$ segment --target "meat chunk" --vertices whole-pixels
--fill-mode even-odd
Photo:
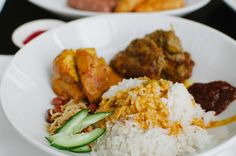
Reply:
[[[180,39],[176,36],[174,31],[166,31],[162,30],[158,30],[145,36],[145,38],[148,38],[152,40],[156,43],[158,47],[160,47],[165,51],[163,52],[170,53],[181,53],[183,50]]]
[[[111,12],[114,8],[116,5],[117,0],[68,0],[67,2],[70,7],[78,9],[90,11],[105,12]]]
[[[111,65],[115,71],[116,71],[121,75],[126,78],[132,78],[136,77],[145,76],[152,78],[159,79],[163,68],[165,64],[164,56],[161,48],[158,47],[153,40],[146,38],[144,39],[137,39],[131,42],[131,43],[127,48],[126,50],[119,53],[116,56],[111,62]]]
[[[72,83],[77,82],[78,82],[79,78],[77,72],[75,61],[75,52],[74,50],[70,50],[66,49],[67,50],[63,50],[55,59],[53,63],[53,74],[56,75],[66,82]]]
[[[67,50],[63,50],[55,59],[53,63],[53,75],[52,80],[51,82],[53,91],[59,96],[61,96],[71,99],[79,100],[85,97],[82,91],[79,86],[79,78],[75,62],[75,51],[66,49]]]
[[[101,96],[110,86],[118,83],[122,79],[108,66],[103,58],[98,58],[94,49],[94,53],[92,50],[88,51],[85,49],[78,49],[76,53],[76,62],[79,73],[79,74],[83,88],[83,90],[89,101],[90,102],[96,102]]]
[[[186,52],[181,52],[183,53],[178,53],[171,55],[166,54],[165,56],[166,64],[162,71],[161,76],[162,78],[170,80],[174,82],[182,82],[187,79],[191,77],[194,64],[193,60],[191,58],[190,54]]]
[[[103,92],[104,92],[112,85],[118,83],[121,79],[112,69],[112,68],[108,66],[103,58],[97,58],[96,52],[94,48],[87,48],[85,49],[80,49],[76,51],[72,50],[65,50],[56,57],[53,63],[53,76],[51,81],[53,90],[58,96],[62,96],[68,99],[73,99],[77,101],[88,98],[90,102],[95,102],[99,99]]]
[[[159,30],[147,35],[141,39],[137,39],[131,42],[129,46],[123,51],[117,54],[113,60],[111,61],[111,65],[116,72],[121,75],[127,78],[136,77],[146,76],[151,78],[158,79],[162,78],[176,82],[182,82],[190,77],[191,77],[192,71],[194,64],[189,53],[183,51],[179,38],[175,35],[174,31],[167,31]]]
[[[158,30],[154,32],[145,36],[145,38],[148,38],[154,41],[156,41],[155,42],[157,46],[162,48],[165,56],[166,64],[161,74],[161,78],[167,79],[176,82],[181,82],[191,77],[194,64],[193,60],[191,58],[190,54],[184,51],[182,47],[180,39],[177,37],[174,31],[168,31]]]
[[[84,98],[85,98],[85,96],[78,82],[72,82],[74,83],[64,81],[64,80],[59,77],[56,77],[56,76],[52,78],[52,88],[55,93],[59,96],[62,96],[68,99],[75,99],[73,100],[78,101]]]

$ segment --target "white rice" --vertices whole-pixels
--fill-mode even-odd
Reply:
[[[121,82],[118,83],[120,84],[111,87],[109,90],[102,95],[102,98],[110,98],[116,95],[119,91],[123,91],[129,89],[140,86],[145,82],[146,82],[146,80],[134,78],[135,79],[130,78],[132,79],[123,79],[123,81]]]
[[[126,121],[125,123],[118,121],[115,125],[107,124],[107,131],[105,135],[99,140],[94,148],[95,149],[92,153],[93,156],[174,156],[193,155],[203,149],[207,147],[211,140],[211,137],[207,133],[207,131],[196,126],[187,126],[183,129],[183,133],[177,137],[168,134],[168,130],[160,128],[154,128],[144,132],[144,130],[140,128],[137,124],[131,121]]]
[[[169,119],[172,121],[181,121],[181,124],[185,126],[191,124],[192,120],[192,119],[197,118],[203,118],[203,119],[206,125],[207,124],[214,118],[214,114],[215,114],[213,111],[207,112],[204,111],[198,103],[197,105],[194,101],[194,99],[192,96],[184,86],[184,85],[179,83],[175,83],[175,84],[171,86],[168,92],[168,99],[162,98],[162,101],[168,106],[170,113]]]
[[[203,118],[205,123],[212,121],[214,117],[214,113],[210,112],[206,113],[198,104],[194,103],[193,97],[190,95],[184,85],[176,83],[170,86],[168,93],[168,98],[162,98],[162,101],[168,106],[170,114],[169,116],[169,120],[181,122],[183,128],[181,133],[177,136],[173,136],[169,135],[169,129],[157,128],[153,128],[148,130],[144,130],[140,128],[138,123],[130,120],[121,122],[122,121],[117,121],[115,124],[107,123],[107,130],[104,136],[100,139],[97,142],[92,153],[93,156],[179,156],[194,155],[199,152],[207,148],[211,141],[211,137],[206,130],[197,126],[192,125],[192,119],[197,118]],[[129,87],[135,87],[140,85],[145,81],[137,79],[130,79],[128,80],[123,80],[118,86],[114,86],[107,92],[102,96],[108,98],[113,96],[119,91],[129,89]]]

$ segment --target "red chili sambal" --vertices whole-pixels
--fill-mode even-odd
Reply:
[[[195,83],[187,89],[189,90],[189,91],[193,96],[196,102],[201,105],[201,107],[207,111],[215,111],[217,116],[217,114],[219,114],[225,110],[229,105],[232,102],[236,99],[236,88],[224,81],[213,81],[215,82],[205,83]]]
[[[24,45],[31,41],[31,40],[45,32],[47,30],[40,30],[35,32],[34,32],[27,37],[23,42]]]

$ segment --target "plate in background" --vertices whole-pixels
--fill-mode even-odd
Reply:
[[[229,6],[235,11],[236,11],[236,0],[224,0],[225,3]]]
[[[101,13],[97,12],[83,11],[71,8],[66,4],[66,0],[28,0],[32,3],[38,6],[47,10],[65,17],[76,18],[80,17],[97,15],[106,14],[113,14],[111,13]],[[157,14],[173,15],[180,16],[190,13],[197,10],[201,8],[210,2],[210,0],[185,0],[186,2],[186,6],[182,8],[164,11],[157,12]],[[140,13],[135,13],[138,14]]]
[[[6,0],[0,0],[0,14],[5,4]]]

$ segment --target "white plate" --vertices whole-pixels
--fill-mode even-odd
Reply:
[[[68,0],[29,0],[29,1],[38,6],[45,9],[60,15],[62,16],[74,18],[86,16],[90,16],[94,15],[105,14],[103,13],[95,12],[83,11],[71,8],[67,6],[66,1]],[[186,6],[182,8],[165,11],[158,12],[158,14],[162,14],[171,15],[181,16],[192,12],[199,9],[204,6],[210,2],[210,0],[185,0],[186,2]]]
[[[145,14],[138,16],[132,14],[124,16],[119,15],[94,17],[75,21],[54,30],[47,32],[34,40],[19,51],[13,59],[6,71],[2,79],[1,92],[1,100],[4,111],[12,125],[29,141],[40,148],[52,154],[59,156],[72,155],[61,151],[56,150],[49,146],[44,137],[48,135],[45,129],[45,112],[50,106],[51,99],[55,96],[50,86],[50,80],[52,64],[53,59],[65,48],[95,47],[98,51],[98,55],[103,56],[108,61],[120,50],[124,49],[132,39],[140,37],[157,29],[169,29],[173,26],[182,41],[183,47],[192,54],[193,59],[196,63],[194,70],[192,79],[196,82],[218,80],[225,80],[236,86],[235,60],[236,56],[236,42],[232,39],[221,33],[209,27],[184,19],[173,17],[164,17],[153,14]],[[216,148],[211,149],[201,154],[205,156],[218,153],[231,145],[236,139],[234,136],[236,132],[236,123],[223,127],[215,129],[211,132],[219,142]],[[235,114],[236,110],[236,103],[234,102],[220,117],[225,117]]]
[[[229,6],[235,11],[236,11],[236,0],[224,0],[225,3]]]
[[[37,20],[31,21],[24,24],[15,29],[13,33],[12,34],[12,40],[14,44],[20,48],[22,48],[24,46],[23,41],[33,33],[35,32],[44,30],[47,31],[49,30],[57,27],[60,26],[66,22],[60,20],[54,19],[39,19]]]
[[[7,0],[0,0],[0,14],[2,10],[6,1]]]

